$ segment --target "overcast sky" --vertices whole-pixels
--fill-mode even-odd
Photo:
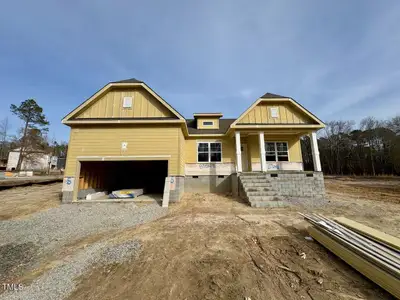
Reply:
[[[265,1],[208,0],[190,1],[132,1],[106,0],[86,1],[69,0],[21,1],[3,1],[0,13],[0,120],[9,115],[13,131],[20,126],[18,120],[10,115],[9,106],[30,98],[35,98],[51,122],[50,137],[54,136],[59,140],[68,140],[69,128],[61,123],[61,118],[108,82],[133,77],[144,81],[188,119],[194,112],[222,112],[225,117],[236,117],[266,91],[292,97],[323,120],[342,119],[358,120],[369,115],[379,118],[388,118],[400,112],[400,1],[352,0],[323,1],[319,0]]]

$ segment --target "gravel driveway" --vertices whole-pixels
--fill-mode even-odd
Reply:
[[[92,234],[99,233],[115,229],[122,229],[148,222],[163,216],[167,213],[167,209],[161,207],[157,204],[150,204],[139,208],[133,202],[123,204],[119,203],[102,203],[70,204],[64,205],[31,215],[26,219],[0,221],[0,245],[12,243],[25,243],[32,242],[45,250],[50,250]]]
[[[4,283],[8,277],[18,277],[22,271],[34,268],[41,259],[69,244],[88,236],[117,229],[124,229],[152,221],[166,215],[168,210],[156,204],[150,204],[139,208],[133,203],[88,203],[86,204],[74,204],[64,205],[34,214],[25,219],[0,221],[0,253],[7,253],[7,259],[0,260],[0,277]],[[56,263],[52,269],[38,278],[31,285],[24,287],[23,291],[6,292],[0,295],[0,299],[65,299],[74,289],[74,279],[83,274],[94,264],[99,263],[104,264],[121,263],[136,255],[140,249],[140,241],[132,240],[121,244],[111,244],[106,241],[97,242],[71,255]]]

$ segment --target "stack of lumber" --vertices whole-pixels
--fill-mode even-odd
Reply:
[[[309,223],[313,225],[308,228],[310,235],[317,241],[358,271],[383,288],[396,297],[400,299],[400,239],[391,236],[369,227],[348,219],[342,217],[338,218],[334,221],[317,214],[301,214]]]

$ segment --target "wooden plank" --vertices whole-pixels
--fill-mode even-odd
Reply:
[[[324,246],[351,266],[368,278],[386,290],[394,296],[400,299],[400,280],[389,274],[380,268],[345,247],[338,242],[323,233],[315,227],[309,226],[308,231],[312,237]]]
[[[313,221],[309,221],[316,226],[321,233],[329,237],[342,245],[354,253],[362,257],[378,267],[393,275],[395,278],[400,279],[400,270],[398,266],[395,266],[382,260],[380,255],[378,258],[373,252],[367,252],[364,246],[358,245],[353,241],[349,240],[349,238],[344,236],[340,234],[334,230],[332,231],[325,227],[321,226]]]
[[[357,247],[376,257],[377,259],[382,260],[400,270],[400,254],[396,251],[381,244],[347,228],[342,225],[322,216],[323,215],[313,214],[323,220],[329,225],[341,232],[340,237]]]
[[[333,220],[352,230],[362,235],[389,246],[399,251],[400,249],[400,239],[380,231],[346,218],[344,217],[338,217]]]

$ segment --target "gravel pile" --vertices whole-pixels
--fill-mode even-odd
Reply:
[[[100,260],[100,263],[105,264],[118,264],[127,261],[130,257],[131,259],[132,255],[137,253],[140,251],[141,245],[138,241],[134,240],[133,241],[129,241],[110,247],[105,248],[102,253]]]
[[[31,242],[42,247],[43,251],[49,251],[63,245],[92,234],[99,233],[115,229],[122,229],[145,223],[159,218],[167,214],[167,208],[163,208],[156,204],[152,204],[141,207],[137,207],[134,203],[119,204],[111,203],[89,203],[76,205],[74,204],[64,205],[31,215],[28,219],[14,220],[9,220],[0,222],[0,241],[1,245],[12,243],[26,243]]]
[[[24,300],[28,299],[35,300],[54,300],[66,298],[75,288],[75,284],[74,279],[86,273],[89,268],[97,263],[108,264],[122,263],[135,256],[139,253],[141,246],[138,241],[134,240],[115,245],[108,245],[107,242],[99,242],[89,246],[55,266],[55,267],[45,274],[37,279],[30,285],[17,292],[7,292],[1,295],[0,298],[6,300]]]

